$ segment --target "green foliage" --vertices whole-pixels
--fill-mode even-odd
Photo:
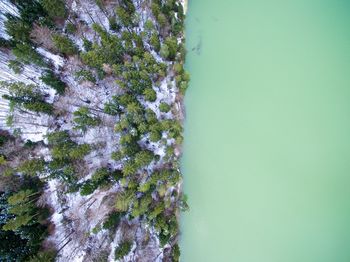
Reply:
[[[135,202],[131,213],[132,217],[136,218],[143,215],[147,212],[148,212],[153,200],[151,194],[144,194],[143,196],[136,201]]]
[[[58,145],[63,144],[61,143],[71,142],[68,132],[69,131],[57,131],[59,132],[54,132],[47,135],[47,137],[49,145]]]
[[[24,0],[20,1],[10,1],[14,4],[18,11],[19,15],[15,16],[8,13],[4,15],[8,18],[5,21],[5,29],[8,34],[11,38],[10,40],[1,41],[1,45],[8,48],[10,47],[14,47],[18,44],[26,44],[31,46],[30,33],[33,27],[33,23],[42,24],[50,24],[49,18],[47,20],[47,15],[41,4],[37,1],[33,0]],[[16,52],[21,53],[19,56],[25,56],[28,50],[16,50]],[[36,63],[37,61],[25,58],[30,62]],[[21,49],[19,46],[17,49]],[[44,66],[43,64],[38,66]],[[31,58],[35,58],[34,56]]]
[[[29,257],[33,256],[38,252],[42,242],[47,235],[47,231],[46,227],[47,209],[38,207],[36,203],[41,194],[42,183],[36,178],[28,178],[27,176],[23,176],[21,180],[17,180],[17,189],[12,189],[7,193],[0,192],[0,261],[28,261]],[[13,179],[17,178],[14,175]]]
[[[96,234],[100,232],[102,228],[101,229],[101,224],[100,223],[98,224],[92,229],[92,233],[95,234]]]
[[[150,151],[146,150],[145,150],[138,152],[135,156],[135,164],[137,168],[139,168],[144,167],[148,165],[152,162],[154,158],[154,154]]]
[[[109,179],[110,173],[107,168],[101,168],[97,170],[96,171],[93,175],[92,174],[91,181],[95,183],[100,184],[104,182]]]
[[[81,160],[84,156],[90,152],[90,146],[86,144],[78,145],[70,139],[68,131],[57,131],[47,135],[48,144],[51,150],[51,154],[53,159],[49,164],[49,169],[52,176],[60,179],[67,182],[69,186],[75,187],[76,183],[75,170],[72,161],[75,160]]]
[[[13,45],[13,41],[6,39],[2,37],[0,37],[0,47],[3,48],[9,48]]]
[[[84,63],[92,67],[100,69],[102,68],[103,64],[108,64],[113,65],[122,62],[124,50],[120,39],[115,35],[110,35],[98,25],[94,23],[93,28],[101,37],[101,44],[94,43],[91,48],[91,49],[86,52],[81,54],[81,57]]]
[[[170,105],[164,102],[162,102],[161,104],[160,102],[159,109],[161,112],[165,112],[166,113],[170,111],[171,107]]]
[[[160,53],[162,57],[169,60],[174,61],[176,56],[178,47],[177,43],[177,39],[173,37],[167,37],[164,42],[164,43],[161,48]]]
[[[33,176],[37,175],[45,171],[45,161],[42,159],[30,159],[32,160],[27,160],[23,163],[21,165],[18,169],[18,171],[26,175]]]
[[[110,28],[118,33],[111,34],[100,26],[94,23],[93,28],[100,38],[93,43],[84,38],[84,50],[80,55],[83,62],[94,70],[90,71],[86,66],[75,74],[77,81],[90,81],[94,83],[106,75],[115,77],[117,85],[123,90],[104,105],[104,112],[118,119],[115,130],[120,138],[118,150],[111,155],[124,169],[113,172],[105,168],[99,168],[90,178],[82,183],[77,183],[78,166],[91,151],[91,146],[86,144],[79,145],[70,139],[68,132],[55,132],[48,135],[48,142],[52,157],[48,164],[38,160],[24,163],[13,171],[33,175],[48,171],[52,176],[67,182],[71,189],[80,189],[81,195],[89,195],[99,188],[108,186],[117,181],[121,188],[116,199],[116,211],[111,213],[105,221],[96,230],[103,228],[115,230],[122,217],[127,214],[129,219],[141,216],[147,217],[147,221],[157,230],[162,246],[170,242],[177,233],[177,225],[174,213],[179,209],[186,209],[185,202],[178,193],[170,190],[182,178],[177,170],[178,164],[174,155],[174,146],[167,146],[167,139],[174,138],[179,144],[182,140],[182,127],[180,122],[173,120],[159,120],[156,114],[143,101],[153,102],[157,101],[157,94],[153,88],[161,83],[168,74],[174,75],[177,89],[184,93],[190,79],[183,66],[184,47],[182,43],[178,44],[179,37],[183,30],[183,12],[180,2],[171,0],[153,0],[151,6],[153,15],[152,20],[157,20],[155,24],[150,20],[145,23],[146,32],[140,32],[135,27],[141,14],[135,14],[135,8],[132,0],[121,0],[117,2],[116,16],[109,18]],[[40,24],[37,18],[52,18],[62,26],[63,20],[67,15],[63,0],[38,0],[46,8],[42,15],[37,15],[31,11],[26,11],[27,18],[14,19],[8,27],[14,39],[7,43],[13,45],[19,57],[11,67],[19,73],[22,63],[34,63],[41,66],[45,66],[44,60],[30,44],[29,34],[34,22]],[[14,88],[7,96],[11,104],[38,112],[53,111],[52,106],[45,103],[45,95],[35,86]],[[82,107],[72,114],[75,128],[84,131],[102,123],[96,113],[98,109]],[[39,215],[32,217],[33,213],[22,213],[22,208],[15,206],[10,208],[11,212],[9,222],[15,216],[21,217],[12,227],[26,227],[38,222]],[[65,55],[77,54],[79,50],[67,36],[54,34],[52,38],[57,49]],[[153,144],[147,145],[150,141],[158,142],[166,147],[166,155],[159,164],[159,171],[149,174],[149,165],[160,157],[145,148],[152,148]],[[54,88],[60,93],[64,93],[65,85],[52,71],[45,71],[41,79],[46,84]],[[116,250],[116,258],[121,259],[131,251],[132,242],[123,241]],[[178,246],[173,246],[169,254],[172,260],[177,261],[180,254]],[[32,261],[52,260],[49,255],[39,253]],[[75,24],[66,21],[66,32],[72,34],[76,31]],[[158,62],[150,48],[171,62],[165,63]],[[159,106],[160,112],[169,112],[172,106],[162,102]],[[103,12],[107,13],[103,1],[96,1]],[[25,202],[25,209],[32,204]],[[176,62],[172,70],[172,60]],[[145,40],[150,44],[144,45]],[[160,119],[165,118],[162,113]],[[29,2],[35,0],[23,0]],[[164,40],[162,45],[160,39]]]
[[[161,47],[160,52],[160,54],[163,58],[168,59],[170,55],[170,53],[169,48],[167,44],[163,44]]]
[[[149,108],[148,107],[145,111],[145,117],[148,124],[154,124],[158,122],[156,113],[151,109]]]
[[[109,26],[110,30],[117,32],[119,32],[121,29],[121,25],[117,22],[116,17],[112,16],[114,17],[110,17],[109,20]]]
[[[14,3],[17,8],[19,12],[19,16],[21,20],[31,26],[35,22],[39,21],[43,23],[48,23],[47,19],[46,18],[47,14],[43,8],[39,1],[33,0],[22,0],[20,1],[12,1],[10,2]]]
[[[138,167],[133,160],[129,160],[125,162],[123,168],[122,173],[123,171],[124,176],[129,176],[133,175],[137,172],[138,168]]]
[[[82,145],[78,145],[74,147],[73,147],[69,153],[69,155],[72,159],[76,160],[78,159],[82,159],[88,154],[91,152],[91,146],[88,144],[80,144]]]
[[[6,157],[4,155],[0,155],[0,166],[6,164],[7,160],[6,162]]]
[[[151,7],[153,15],[157,22],[159,29],[163,34],[177,36],[183,33],[184,13],[182,5],[177,1],[169,0],[165,1],[161,1],[153,0]]]
[[[112,159],[116,161],[118,161],[122,160],[124,156],[123,155],[121,152],[122,151],[115,151],[117,152],[113,152],[111,156]]]
[[[132,246],[132,242],[127,241],[123,241],[123,242],[119,244],[117,248],[115,250],[115,259],[117,260],[121,259],[127,255],[131,250]]]
[[[154,17],[158,17],[158,16],[160,13],[161,12],[159,4],[154,1],[152,1],[151,9]]]
[[[120,212],[124,212],[128,211],[129,208],[135,197],[135,192],[132,190],[125,190],[127,191],[119,192],[119,193],[116,198],[116,201],[115,206],[116,210]]]
[[[36,255],[31,257],[28,261],[29,262],[54,262],[56,257],[57,251],[55,250],[44,250],[46,251],[41,251],[36,254]]]
[[[150,38],[150,43],[153,48],[156,52],[159,52],[161,48],[161,44],[158,36],[157,33],[153,33]],[[163,50],[162,53],[163,55],[162,56],[167,58],[169,55],[169,51],[167,46],[163,48],[167,49],[165,50]]]
[[[66,36],[58,34],[54,34],[52,37],[53,42],[55,46],[58,50],[60,52],[67,56],[77,54],[78,50],[78,47],[74,44],[72,40],[71,40]]]
[[[155,89],[149,88],[148,88],[144,90],[143,95],[145,96],[145,100],[148,101],[152,102],[156,101],[157,97],[156,91],[153,90]]]
[[[101,120],[96,116],[92,116],[88,108],[86,107],[80,107],[78,110],[73,113],[74,117],[75,129],[81,130],[84,132],[88,131],[87,130],[87,128],[92,127],[98,126],[101,122]]]
[[[7,20],[5,22],[5,29],[7,34],[12,37],[16,41],[25,43],[30,42],[30,37],[31,25],[22,20],[18,17],[13,16],[9,15]]]
[[[13,54],[17,57],[18,61],[23,63],[26,64],[30,64],[32,63],[42,67],[46,66],[46,64],[43,59],[42,57],[31,45],[27,44],[16,44],[16,45],[12,50]]]
[[[109,184],[112,178],[112,174],[108,169],[104,168],[98,168],[92,176],[91,179],[86,180],[82,185],[80,190],[80,194],[83,195],[88,195],[93,193],[97,188],[101,186],[105,186]]]
[[[161,214],[156,217],[154,222],[154,226],[159,233],[159,238],[161,246],[163,246],[168,243],[171,237],[177,234],[178,230],[178,225],[177,220],[175,216],[167,217],[163,214]]]
[[[113,212],[109,214],[107,218],[103,223],[102,228],[105,229],[109,229],[114,230],[119,224],[122,217],[123,216],[126,214],[122,212],[118,212],[114,211]]]
[[[92,42],[85,38],[83,38],[83,46],[85,51],[87,52],[91,50],[92,50]]]
[[[31,111],[36,112],[41,112],[50,115],[53,113],[53,107],[52,105],[47,103],[43,101],[32,101],[34,102],[24,104],[24,108],[25,108]]]
[[[41,0],[40,2],[45,10],[51,18],[65,18],[67,14],[66,7],[65,9],[65,4],[63,0]]]
[[[77,29],[75,25],[76,24],[71,23],[67,23],[66,28],[66,32],[69,34],[73,34],[75,33]]]
[[[10,60],[8,64],[8,67],[12,70],[13,70],[14,73],[18,74],[22,73],[23,69],[23,64],[16,60]]]
[[[80,82],[83,81],[89,81],[93,83],[96,83],[96,79],[91,71],[83,69],[78,71],[75,74],[75,79]]]
[[[150,131],[150,141],[154,142],[158,142],[162,137],[162,128],[160,123],[156,123],[152,125],[151,125],[149,129]]]
[[[9,139],[9,137],[5,134],[0,134],[0,146],[3,146]]]
[[[156,17],[156,19],[157,21],[160,26],[160,27],[164,27],[166,25],[167,21],[167,19],[165,15],[161,13]]]
[[[190,77],[189,73],[185,71],[182,64],[178,63],[174,65],[174,70],[177,75],[175,79],[176,79],[176,82],[177,86],[182,94],[184,94],[187,89],[189,81],[190,81]]]
[[[49,143],[52,147],[51,152],[53,157],[57,159],[66,160],[68,161],[72,159],[81,159],[87,154],[91,151],[90,146],[87,144],[78,145],[71,140],[70,139],[68,133],[69,132],[63,131],[58,131],[60,132],[55,132],[48,135],[48,139]],[[53,142],[52,140],[54,136],[66,136],[64,135],[68,135],[66,139],[58,141],[57,143]]]
[[[153,23],[152,20],[147,20],[144,25],[144,27],[147,33],[148,32],[152,32],[155,28]]]
[[[171,159],[174,155],[174,147],[170,146],[168,146],[167,148],[166,146],[165,154],[166,152],[165,159],[167,160]]]
[[[89,180],[87,181],[81,186],[80,190],[80,194],[83,196],[89,195],[93,193],[96,189],[97,187]]]
[[[122,0],[120,6],[116,8],[116,12],[119,19],[122,25],[126,27],[133,26],[133,21],[135,10],[135,8],[133,2],[130,0]]]
[[[104,112],[110,115],[120,115],[122,111],[119,105],[115,100],[113,97],[112,101],[105,103],[104,108]]]
[[[46,70],[40,78],[44,83],[50,86],[57,91],[58,94],[63,94],[65,91],[66,87],[65,83],[58,78],[51,70]]]
[[[179,202],[180,202],[179,205],[179,206],[181,210],[182,211],[184,212],[189,210],[189,206],[187,202],[188,202],[188,196],[184,194],[183,196],[182,194],[182,196]]]
[[[44,96],[36,85],[27,85],[21,82],[0,82],[0,85],[4,88],[8,90],[8,94],[3,95],[3,98],[10,101],[14,105],[36,112],[40,112],[48,114],[52,114],[53,110],[53,106],[44,101]]]

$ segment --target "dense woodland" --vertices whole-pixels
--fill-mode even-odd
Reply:
[[[15,12],[3,12],[5,33],[0,39],[0,49],[11,76],[0,83],[1,100],[0,137],[0,261],[75,261],[126,261],[179,261],[180,252],[178,244],[179,229],[178,222],[179,211],[187,209],[186,198],[181,191],[181,174],[179,164],[182,140],[183,98],[190,78],[184,67],[185,52],[184,39],[184,12],[182,3],[177,0],[12,0],[4,2]]]

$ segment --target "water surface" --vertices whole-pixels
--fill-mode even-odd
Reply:
[[[182,262],[350,262],[350,23],[350,2],[343,0],[318,0],[314,1],[296,0],[190,0],[187,24],[187,66],[192,78],[186,101],[187,118],[185,128],[184,156],[182,163],[185,179],[185,190],[189,197],[190,211],[182,216]]]

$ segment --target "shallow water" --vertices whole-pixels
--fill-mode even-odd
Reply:
[[[190,72],[192,80],[186,98],[186,115],[184,153],[182,164],[185,178],[184,189],[189,197],[190,211],[182,216],[182,262],[350,262],[350,23],[350,2],[343,0],[319,0],[315,1],[295,0],[190,0],[187,22],[187,68]]]

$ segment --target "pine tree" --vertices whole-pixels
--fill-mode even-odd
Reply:
[[[62,0],[41,0],[41,3],[43,7],[48,14],[51,18],[65,18],[67,14],[67,13],[64,1]]]
[[[127,241],[123,241],[125,242],[120,243],[116,249],[115,250],[115,259],[118,260],[119,260],[126,256],[131,250],[132,246],[132,242]]]
[[[30,36],[31,26],[27,23],[26,23],[18,17],[12,15],[8,15],[7,18],[5,22],[5,29],[7,34],[12,37],[12,39],[18,42],[27,43],[31,42],[30,41]]]
[[[58,50],[60,52],[67,56],[77,54],[78,52],[78,47],[74,44],[72,40],[71,40],[66,36],[58,34],[54,34],[52,37],[53,42],[55,46]]]
[[[31,45],[27,44],[16,44],[16,45],[12,50],[13,54],[17,57],[18,61],[22,62],[26,64],[30,64],[33,63],[41,67],[47,66],[42,57]]]
[[[27,160],[23,163],[21,165],[18,169],[18,171],[26,175],[33,176],[37,175],[45,171],[45,161],[42,159],[30,159],[32,160]]]
[[[0,85],[8,90],[9,94],[3,95],[3,98],[8,100],[15,105],[22,107],[31,111],[44,113],[48,114],[52,114],[53,110],[53,106],[44,100],[44,96],[38,88],[34,85],[27,85],[21,82],[0,82]]]
[[[145,96],[145,100],[148,101],[152,102],[156,101],[157,97],[157,95],[155,91],[153,90],[155,89],[149,88],[148,88],[144,90],[143,95]]]
[[[95,116],[91,116],[91,114],[88,108],[86,107],[80,107],[78,110],[73,113],[74,117],[75,129],[81,130],[85,132],[86,132],[88,127],[93,127],[98,126],[101,122],[100,118],[99,118]]]
[[[40,78],[44,83],[50,86],[57,91],[58,94],[63,94],[66,88],[66,87],[65,83],[58,78],[51,70],[46,70]]]
[[[164,102],[162,102],[161,104],[160,102],[159,109],[160,111],[166,113],[170,111],[171,107],[170,105]]]

